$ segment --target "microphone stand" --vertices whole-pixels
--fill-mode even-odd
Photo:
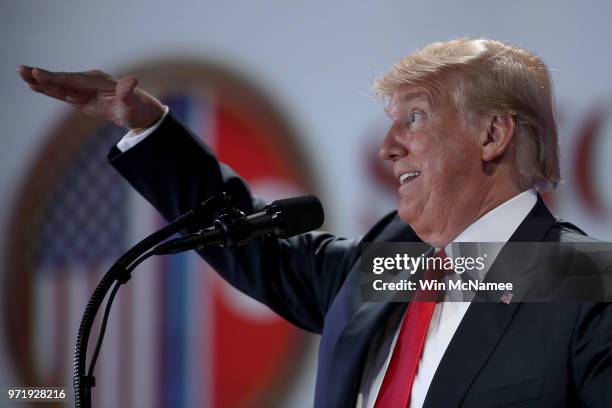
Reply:
[[[201,203],[196,207],[147,237],[135,245],[117,260],[103,277],[92,295],[84,311],[77,336],[74,358],[73,384],[75,395],[75,408],[88,408],[92,407],[91,398],[91,388],[95,386],[95,379],[93,372],[101,344],[111,304],[119,287],[130,279],[132,270],[143,261],[155,253],[151,248],[180,231],[194,225],[200,225],[208,219],[216,209],[228,209],[231,205],[231,198],[225,193],[220,193]],[[109,297],[103,323],[101,327],[99,339],[87,373],[85,369],[88,344],[93,324],[97,313],[112,284],[116,283]]]

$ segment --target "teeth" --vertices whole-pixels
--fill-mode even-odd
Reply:
[[[414,171],[416,172],[408,172],[401,175],[399,179],[400,180],[400,184],[402,184],[406,181],[412,178],[415,178],[421,174],[419,171]]]

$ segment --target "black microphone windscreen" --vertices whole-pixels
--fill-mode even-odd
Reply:
[[[322,226],[324,219],[324,213],[322,205],[320,201],[317,197],[311,195],[309,196],[294,197],[275,201],[272,205],[282,212],[284,220],[284,232],[281,236],[285,238],[305,233],[318,228]]]

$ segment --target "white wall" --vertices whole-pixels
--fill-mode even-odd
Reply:
[[[612,12],[612,6],[605,2],[490,2],[486,1],[452,2],[367,1],[363,2],[198,1],[168,2],[142,1],[115,1],[95,2],[26,0],[3,2],[0,14],[0,37],[2,41],[0,88],[5,101],[0,113],[3,127],[4,148],[0,151],[2,214],[24,167],[39,141],[40,134],[66,107],[28,91],[15,74],[16,65],[22,63],[62,70],[80,70],[95,67],[115,73],[143,60],[170,55],[197,56],[235,66],[274,97],[305,136],[304,144],[321,168],[320,174],[334,226],[341,232],[354,234],[353,215],[361,201],[358,187],[361,168],[358,139],[368,125],[381,115],[381,105],[367,97],[372,78],[406,53],[429,42],[467,35],[488,36],[525,46],[539,53],[554,71],[558,100],[569,122],[573,115],[610,91],[612,82],[608,77],[612,59],[607,51],[612,33],[608,20]]]

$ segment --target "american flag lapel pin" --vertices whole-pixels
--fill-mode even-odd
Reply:
[[[510,304],[511,301],[514,296],[513,293],[509,292],[505,292],[500,298],[500,302],[506,304],[506,305]]]

